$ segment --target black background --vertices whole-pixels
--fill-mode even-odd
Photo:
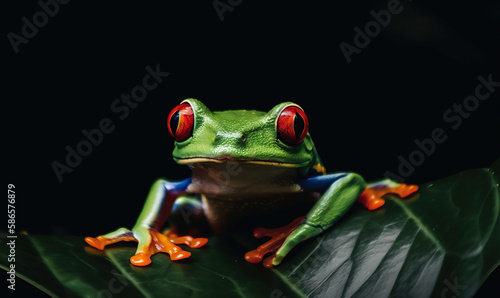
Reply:
[[[443,119],[443,112],[475,92],[479,74],[500,82],[499,61],[500,4],[491,2],[439,2],[401,1],[404,11],[392,17],[391,23],[348,63],[339,46],[342,41],[353,45],[355,25],[362,28],[373,19],[369,11],[385,8],[387,1],[346,3],[244,1],[220,19],[211,2],[133,1],[73,1],[61,6],[57,14],[15,53],[7,37],[9,31],[21,35],[22,17],[30,19],[40,8],[35,1],[1,2],[1,42],[2,182],[16,185],[17,230],[37,234],[61,234],[95,236],[122,226],[132,227],[151,184],[158,177],[180,179],[189,176],[189,170],[172,161],[173,140],[166,128],[166,118],[170,110],[184,98],[199,98],[212,110],[239,109],[268,110],[280,102],[291,100],[301,105],[310,119],[310,132],[328,171],[356,171],[369,180],[381,178],[386,171],[397,172],[399,154],[406,157],[417,148],[413,141],[430,137],[433,129],[442,127],[448,136],[407,180],[413,183],[424,183],[467,169],[490,166],[499,156],[499,89],[454,131]],[[80,130],[97,128],[102,118],[111,118],[116,128],[71,172],[64,175],[60,183],[50,166],[53,161],[64,163],[67,145],[74,148],[84,137]],[[148,65],[157,66],[171,74],[122,121],[110,108],[111,102],[141,83]],[[492,281],[485,286],[495,288]]]

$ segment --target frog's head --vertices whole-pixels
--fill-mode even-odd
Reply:
[[[277,105],[268,112],[249,110],[210,111],[204,104],[195,99],[186,99],[171,111],[168,117],[168,127],[169,131],[175,139],[175,147],[173,153],[174,160],[180,164],[189,164],[201,162],[214,162],[218,163],[229,161],[299,168],[310,166],[314,159],[314,146],[308,131],[308,119],[300,106],[290,102],[285,102]]]

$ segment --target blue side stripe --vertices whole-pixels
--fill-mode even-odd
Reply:
[[[305,191],[320,191],[325,190],[332,184],[337,180],[347,175],[347,173],[336,173],[334,174],[329,174],[311,177],[299,181],[298,184],[304,192]]]
[[[172,182],[171,181],[165,182],[164,181],[164,186],[168,192],[169,191],[182,192],[186,191],[192,180],[192,178],[190,177],[184,180]]]
[[[164,186],[167,191],[172,191],[176,192],[181,193],[187,190],[188,186],[191,184],[192,178],[190,177],[188,178],[180,181],[170,182],[172,181],[164,182]],[[178,209],[179,206],[180,205],[174,202],[172,209],[172,212]]]

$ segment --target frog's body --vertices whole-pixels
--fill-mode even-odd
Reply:
[[[375,209],[385,204],[381,196],[389,192],[397,193],[404,197],[416,191],[417,186],[401,184],[386,180],[367,187],[362,177],[354,173],[341,173],[327,174],[308,132],[308,121],[301,107],[289,102],[279,104],[268,112],[239,110],[235,111],[212,112],[196,99],[186,99],[169,114],[169,130],[176,140],[173,158],[180,164],[188,165],[193,174],[190,178],[177,182],[160,179],[154,183],[135,226],[132,230],[121,228],[111,233],[95,238],[87,237],[86,241],[91,245],[100,249],[109,244],[124,240],[139,242],[136,255],[131,258],[132,264],[141,266],[149,264],[151,255],[159,251],[168,252],[173,260],[189,257],[190,253],[182,250],[174,244],[184,243],[194,248],[200,247],[208,241],[204,238],[181,237],[171,234],[160,234],[160,230],[170,213],[184,204],[194,204],[188,198],[201,195],[203,201],[193,207],[201,209],[214,231],[222,231],[235,226],[240,222],[263,215],[283,212],[284,208],[296,205],[307,206],[306,215],[298,218],[285,227],[276,229],[256,229],[253,234],[257,237],[271,236],[270,241],[244,256],[248,262],[260,262],[267,252],[274,254],[263,262],[268,267],[279,264],[284,256],[298,243],[316,235],[333,225],[350,207],[357,200],[370,209]]]
[[[189,165],[193,172],[192,181],[187,191],[202,194],[203,209],[206,219],[214,231],[219,232],[231,230],[243,221],[259,218],[263,215],[275,214],[284,209],[292,208],[298,205],[308,205],[311,201],[311,193],[304,193],[297,183],[299,174],[296,168],[267,165],[230,162],[217,163],[209,162]]]

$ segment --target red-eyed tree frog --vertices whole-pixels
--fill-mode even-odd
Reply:
[[[107,245],[121,241],[135,241],[139,243],[136,253],[130,260],[133,265],[144,266],[151,263],[151,256],[159,252],[167,252],[172,260],[188,258],[192,253],[183,250],[175,244],[185,244],[192,248],[198,248],[207,243],[207,238],[180,237],[174,232],[161,233],[162,226],[174,210],[187,203],[201,210],[211,228],[216,231],[253,217],[282,211],[284,204],[293,205],[313,200],[310,209],[303,210],[303,214],[284,227],[271,229],[257,228],[253,231],[256,238],[269,236],[272,240],[245,254],[245,260],[254,263],[261,262],[265,254],[272,253],[263,262],[265,267],[277,266],[295,245],[321,233],[332,226],[357,200],[371,211],[384,205],[383,194],[394,193],[405,198],[419,189],[416,185],[400,184],[387,179],[367,185],[359,174],[349,172],[327,173],[321,161],[308,131],[310,122],[300,105],[290,102],[278,104],[268,112],[248,110],[211,111],[197,99],[185,99],[169,113],[167,122],[168,130],[175,140],[173,158],[177,163],[188,166],[192,171],[191,177],[181,181],[158,179],[152,186],[135,226],[131,229],[121,228],[102,236],[84,238],[89,245],[102,250]],[[201,198],[193,201],[193,197]]]

